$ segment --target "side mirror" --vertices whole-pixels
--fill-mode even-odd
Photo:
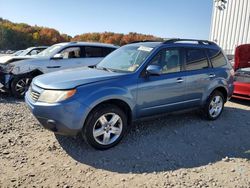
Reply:
[[[161,66],[157,65],[149,65],[146,70],[147,75],[161,76],[160,75],[162,74],[162,70]]]
[[[63,59],[63,55],[61,54],[57,54],[53,56],[52,59]]]

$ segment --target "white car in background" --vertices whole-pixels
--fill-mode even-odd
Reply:
[[[13,62],[22,60],[27,59],[33,58],[33,57],[41,52],[47,48],[49,47],[47,46],[39,46],[37,47],[32,47],[28,48],[25,50],[20,50],[12,54],[4,55],[0,57],[0,64],[7,64]]]
[[[66,43],[62,43],[56,44],[48,48],[37,55],[30,59],[13,62],[3,63],[0,62],[0,88],[11,92],[14,96],[18,98],[22,98],[27,90],[33,78],[37,76],[42,74],[65,69],[80,67],[89,66],[93,66],[97,64],[107,55],[119,47],[109,44],[98,43],[78,42],[68,42]]]

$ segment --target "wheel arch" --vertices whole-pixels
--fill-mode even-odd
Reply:
[[[221,92],[224,98],[224,102],[226,102],[228,98],[228,90],[223,86],[220,86],[216,87],[210,90],[209,94],[206,96],[206,101],[208,98],[213,92],[217,91]]]
[[[110,104],[114,105],[121,109],[123,111],[124,111],[128,119],[128,125],[131,125],[132,124],[133,116],[132,108],[131,107],[125,100],[116,98],[114,99],[107,99],[94,105],[93,106],[86,116],[85,120],[84,121],[83,126],[84,126],[87,120],[90,116],[93,111],[97,108],[101,106],[101,105]]]
[[[9,82],[9,87],[11,84],[11,83],[15,77],[22,77],[28,75],[28,76],[32,76],[33,78],[42,74],[43,74],[43,72],[37,69],[34,70],[30,72],[19,74],[13,74],[12,73],[11,78]]]

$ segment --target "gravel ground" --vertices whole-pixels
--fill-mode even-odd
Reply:
[[[73,138],[58,136],[40,127],[38,123],[26,107],[24,102],[0,94],[0,187],[94,187],[212,187],[250,187],[250,103],[236,100],[227,103],[222,116],[216,121],[210,122],[201,118],[199,112],[178,113],[134,124],[130,132],[118,146],[106,151],[97,151],[88,146],[79,138]]]

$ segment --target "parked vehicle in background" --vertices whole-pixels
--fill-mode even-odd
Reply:
[[[36,47],[32,47],[28,48],[25,50],[21,50],[9,55],[5,55],[1,57],[0,58],[0,64],[7,64],[13,62],[22,60],[27,59],[33,58],[36,55],[41,52],[48,47],[46,46],[40,46]]]
[[[18,56],[25,50],[20,50],[16,51],[16,52],[11,55],[13,56]]]
[[[48,48],[40,53],[36,56],[31,59],[0,65],[0,82],[5,90],[10,90],[13,95],[18,98],[22,98],[27,90],[33,78],[39,75],[50,72],[71,68],[96,65],[98,63],[107,55],[111,52],[117,49],[118,47],[113,45],[107,44],[97,43],[75,42],[69,42],[67,43],[62,43],[54,45]]]
[[[8,50],[4,52],[7,54],[13,54],[15,52],[12,50]]]
[[[117,144],[122,138],[133,120],[141,119],[141,118],[158,114],[197,107],[203,109],[206,116],[209,120],[215,120],[220,116],[223,110],[224,104],[231,96],[233,92],[233,70],[227,59],[221,49],[215,43],[208,41],[184,39],[173,39],[163,42],[148,42],[136,43],[124,46],[115,51],[102,60],[98,65],[92,68],[80,69],[74,69],[65,71],[61,71],[39,76],[34,79],[29,90],[26,94],[26,102],[34,115],[43,126],[57,134],[72,135],[82,134],[87,143],[98,149],[107,149]]]
[[[28,49],[21,51],[23,52],[18,55],[20,56],[30,56],[39,54],[39,53],[48,48],[48,46],[36,46],[38,47],[34,47],[26,48]]]
[[[245,44],[240,46],[239,46],[236,48],[235,55],[234,67],[235,71],[235,78],[234,87],[235,87],[233,95],[234,98],[238,98],[243,99],[250,100],[250,44]]]

